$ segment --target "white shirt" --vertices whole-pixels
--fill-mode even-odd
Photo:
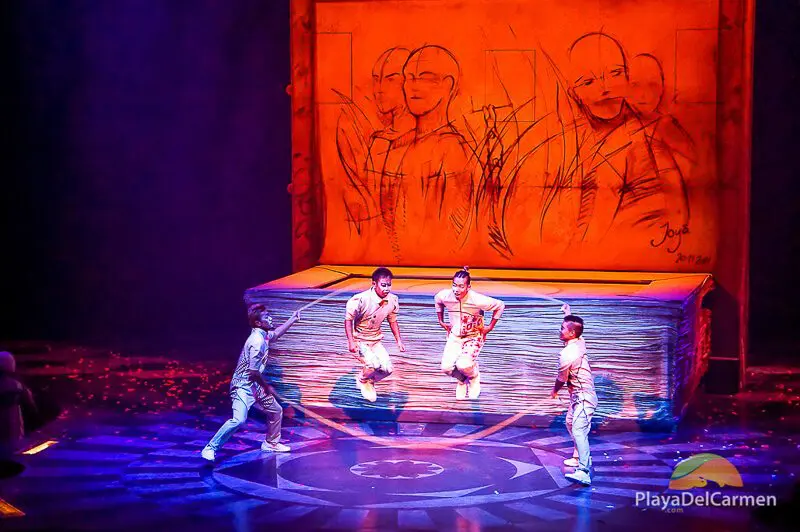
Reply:
[[[274,338],[274,331],[267,332],[259,328],[253,328],[242,349],[231,382],[231,389],[238,388],[248,388],[253,384],[250,379],[249,370],[263,371],[266,364],[269,353],[269,341]]]
[[[368,341],[380,341],[383,337],[381,325],[385,318],[391,323],[396,322],[399,309],[399,301],[397,296],[391,293],[385,298],[381,299],[372,287],[370,289],[353,296],[347,301],[345,319],[353,321],[353,333],[355,340]]]
[[[503,312],[505,305],[502,301],[484,295],[470,289],[462,300],[458,300],[451,289],[444,289],[437,293],[434,299],[437,312],[447,308],[451,329],[451,335],[462,338],[479,335],[484,324],[484,312],[489,311],[493,313],[492,318],[499,319]]]
[[[565,347],[560,353],[558,380],[567,384],[572,400],[585,400],[595,405],[597,401],[592,372],[589,363],[584,339],[580,337],[568,341]]]

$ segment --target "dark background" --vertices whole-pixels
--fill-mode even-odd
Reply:
[[[7,0],[3,3],[4,90],[2,213],[2,312],[0,338],[57,340],[143,351],[170,351],[231,356],[246,333],[241,295],[246,288],[291,272],[290,226],[290,100],[284,91],[290,76],[288,0],[183,1],[157,2],[144,0],[80,1]],[[800,147],[797,142],[800,5],[797,0],[763,0],[757,3],[755,59],[751,256],[751,362],[765,364],[793,358],[799,344],[792,333],[798,322],[799,214]]]

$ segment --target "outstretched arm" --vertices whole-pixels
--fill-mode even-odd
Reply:
[[[274,330],[273,340],[279,338],[296,322],[301,318],[299,312],[294,312],[288,320],[283,324]]]

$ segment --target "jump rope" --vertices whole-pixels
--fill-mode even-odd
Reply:
[[[381,446],[394,448],[435,449],[447,449],[452,447],[466,445],[489,436],[505,428],[525,416],[534,412],[535,408],[529,408],[515,414],[492,426],[471,434],[455,438],[439,438],[433,441],[420,442],[418,438],[411,442],[403,442],[396,439],[372,435],[329,419],[299,404],[295,403],[276,392],[275,394],[279,400],[290,405],[294,409],[330,428],[353,437]],[[350,289],[342,288],[321,297],[301,307],[295,312],[300,314],[309,308],[321,302],[338,295]],[[531,295],[563,306],[567,304],[563,301],[546,295],[536,294]],[[589,415],[582,409],[583,415]]]

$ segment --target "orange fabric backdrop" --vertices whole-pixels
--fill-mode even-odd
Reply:
[[[617,2],[598,0],[544,0],[536,2],[484,0],[325,2],[316,4],[316,133],[321,179],[324,189],[325,226],[321,262],[338,264],[437,265],[467,264],[493,267],[684,271],[710,271],[715,267],[718,233],[716,147],[718,2],[701,0]]]

